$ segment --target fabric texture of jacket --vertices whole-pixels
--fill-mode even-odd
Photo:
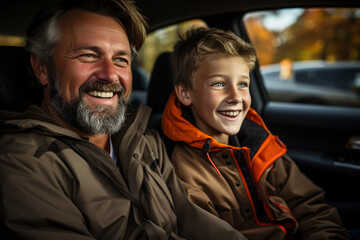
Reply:
[[[248,113],[237,136],[231,136],[229,145],[219,143],[213,138],[202,132],[193,125],[188,117],[184,116],[186,111],[174,93],[172,93],[166,106],[162,119],[162,126],[164,134],[176,143],[171,159],[175,170],[188,195],[190,201],[211,213],[225,220],[250,239],[272,239],[276,240],[285,239],[348,239],[348,234],[342,226],[337,210],[324,202],[324,192],[310,181],[298,168],[294,162],[286,155],[286,147],[278,138],[270,133],[260,116],[251,108]]]
[[[32,106],[24,113],[0,112],[0,193],[1,239],[59,239],[63,240],[104,239],[220,239],[246,239],[243,235],[237,232],[227,223],[189,202],[183,189],[177,178],[165,151],[164,145],[156,131],[145,129],[150,110],[142,105],[136,114],[127,114],[126,126],[111,138],[118,161],[116,165],[108,153],[85,139],[80,138],[77,134],[60,126],[37,106]]]

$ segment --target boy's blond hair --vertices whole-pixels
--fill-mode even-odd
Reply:
[[[173,60],[175,76],[175,85],[183,85],[184,88],[192,89],[193,83],[193,73],[197,70],[204,59],[210,56],[215,58],[226,57],[243,57],[247,63],[250,70],[254,70],[256,59],[256,51],[254,47],[233,33],[232,32],[214,28],[210,28],[200,27],[202,28],[191,29],[187,31],[184,37],[181,36],[174,46],[173,56]]]

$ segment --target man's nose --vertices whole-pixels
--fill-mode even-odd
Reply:
[[[112,83],[115,82],[119,82],[119,77],[117,68],[114,64],[112,59],[104,59],[100,62],[99,67],[95,74],[98,79],[101,80],[107,81]]]

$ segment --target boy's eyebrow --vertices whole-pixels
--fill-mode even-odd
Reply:
[[[206,79],[210,79],[216,77],[221,77],[226,78],[229,76],[225,74],[212,74],[214,75],[207,76]],[[240,76],[247,79],[250,79],[250,76],[246,74]]]
[[[207,76],[206,79],[208,79],[216,77],[225,77],[228,75],[224,74],[212,74],[214,75]]]

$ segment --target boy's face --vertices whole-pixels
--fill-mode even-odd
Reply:
[[[205,133],[213,137],[220,143],[228,144],[228,139],[229,135],[234,135],[238,133],[243,122],[250,107],[251,101],[249,90],[250,79],[249,74],[250,70],[243,57],[222,57],[217,59],[212,56],[203,61],[200,65],[199,69],[193,74],[193,89],[189,90],[183,89],[182,95],[188,97],[182,101],[183,105],[190,106],[195,118],[197,127]]]

